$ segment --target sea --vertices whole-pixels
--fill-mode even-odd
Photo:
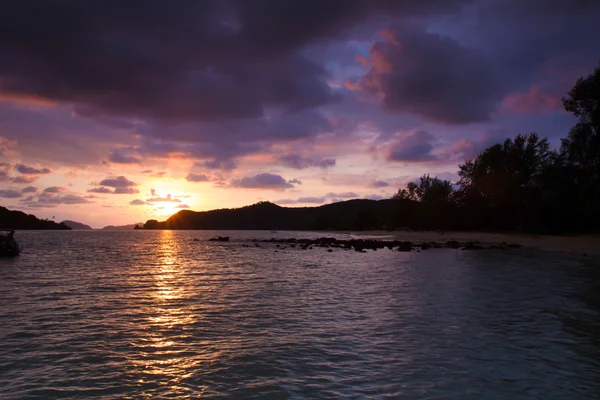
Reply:
[[[471,251],[440,249],[409,253],[387,250],[361,252],[316,248],[304,250],[273,244],[253,244],[252,239],[280,238],[361,237],[356,235],[311,232],[225,231],[18,231],[15,237],[24,249],[20,257],[0,259],[0,399],[146,399],[488,399],[600,399],[600,261],[590,257],[538,252],[527,249]],[[208,242],[213,236],[230,236],[230,242]]]

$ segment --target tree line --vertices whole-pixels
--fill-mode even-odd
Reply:
[[[563,100],[565,110],[577,117],[578,121],[565,138],[561,139],[560,149],[551,149],[547,138],[542,138],[536,133],[521,134],[487,148],[473,160],[468,160],[459,166],[459,180],[455,183],[428,175],[421,177],[418,183],[412,182],[395,194],[396,212],[389,224],[396,228],[403,227],[418,229],[516,230],[551,233],[597,231],[600,227],[600,66],[591,75],[579,79]]]

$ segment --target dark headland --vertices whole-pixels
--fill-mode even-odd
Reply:
[[[45,219],[39,219],[33,215],[27,214],[20,211],[9,210],[6,208],[0,206],[0,228],[6,228],[22,230],[68,230],[72,229],[63,223],[57,223],[53,221]]]
[[[90,226],[79,222],[69,220],[65,220],[60,223],[66,225],[70,228],[74,230],[89,230],[94,229]]]

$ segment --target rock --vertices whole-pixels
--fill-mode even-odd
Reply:
[[[484,249],[484,247],[478,244],[476,243],[478,242],[467,242],[463,248],[461,249],[464,250],[479,250]]]
[[[227,242],[229,242],[230,238],[227,236],[228,237],[223,237],[219,236],[215,238],[210,238],[209,241]]]
[[[448,241],[446,242],[446,246],[452,249],[459,249],[461,245],[460,244],[458,241],[454,241],[452,240],[453,241]]]
[[[413,244],[409,241],[404,241],[406,242],[399,242],[397,250],[403,252],[408,252],[412,251]]]

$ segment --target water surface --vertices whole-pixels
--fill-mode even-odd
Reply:
[[[0,398],[245,398],[293,399],[304,398],[503,399],[600,399],[600,266],[597,259],[523,251],[489,251],[469,252],[445,249],[408,253],[385,251],[367,252],[285,249],[269,245],[245,247],[238,240],[263,237],[319,237],[317,233],[161,231],[76,231],[67,232],[18,232],[17,238],[25,250],[21,257],[0,260]],[[204,241],[215,235],[230,235],[233,243],[217,243]]]

